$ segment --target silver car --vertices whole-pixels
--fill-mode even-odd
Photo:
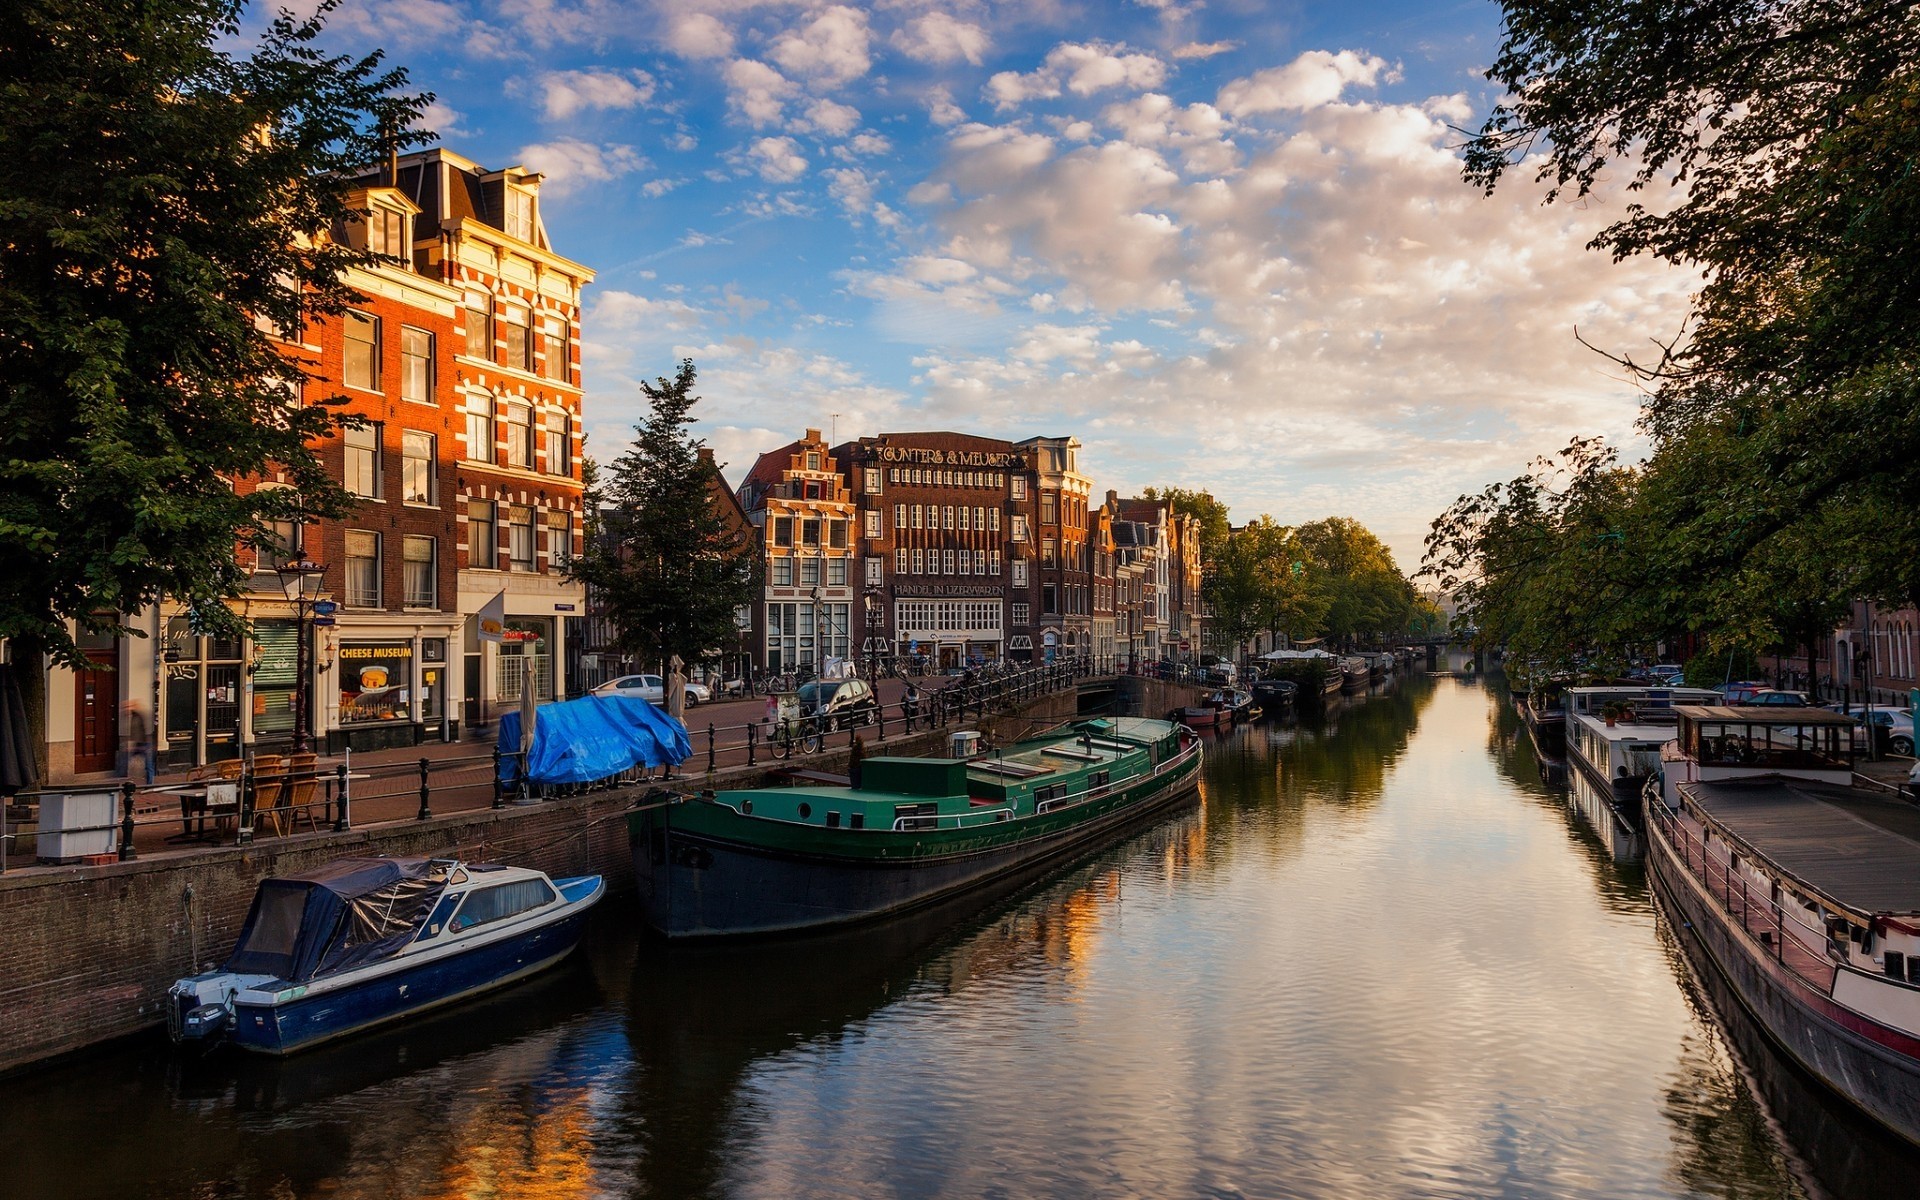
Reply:
[[[614,694],[640,698],[659,706],[664,706],[665,689],[662,677],[655,674],[635,674],[613,679],[593,689],[593,694],[601,695]],[[711,690],[704,684],[687,680],[685,684],[685,704],[688,709],[711,700]]]

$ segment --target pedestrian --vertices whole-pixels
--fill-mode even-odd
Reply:
[[[150,787],[154,784],[156,772],[152,739],[152,727],[142,706],[136,701],[129,701],[123,706],[131,745],[126,773],[130,778],[133,773],[132,755],[139,755],[143,761],[145,785]]]
[[[915,723],[920,703],[920,692],[912,680],[908,680],[903,693],[902,703],[903,715],[907,731],[911,732],[915,727]]]
[[[865,750],[863,738],[856,734],[852,740],[849,750],[847,762],[847,773],[850,787],[857,789],[861,786],[862,768]]]

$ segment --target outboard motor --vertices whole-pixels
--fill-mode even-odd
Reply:
[[[212,972],[180,980],[169,989],[168,1019],[170,1036],[175,1043],[202,1042],[216,1039],[226,1031],[233,1018],[232,998],[243,986],[241,977],[229,972]]]

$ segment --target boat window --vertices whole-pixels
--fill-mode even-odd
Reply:
[[[937,828],[938,804],[931,802],[895,805],[895,829],[906,831],[932,829]]]
[[[544,879],[527,879],[476,889],[468,893],[451,925],[456,933],[482,924],[508,918],[545,905],[555,899],[555,892]]]
[[[441,932],[459,899],[459,896],[448,896],[441,899],[420,935],[422,939],[434,937]]]

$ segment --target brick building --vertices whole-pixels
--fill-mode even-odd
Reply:
[[[758,669],[774,674],[803,669],[819,673],[830,660],[845,660],[854,652],[856,598],[871,577],[881,574],[870,535],[878,537],[883,518],[878,508],[855,509],[853,484],[842,470],[840,453],[828,448],[818,429],[808,429],[801,439],[761,455],[740,485],[739,504],[758,533],[757,544],[763,559],[764,595],[752,614],[752,637]]]
[[[417,268],[458,291],[460,336],[442,401],[459,425],[448,445],[459,527],[458,610],[464,623],[461,656],[462,713],[468,723],[486,722],[500,706],[518,703],[524,675],[532,678],[535,697],[554,700],[578,689],[563,669],[570,659],[569,640],[584,633],[584,589],[564,576],[564,566],[579,549],[584,513],[580,475],[581,387],[579,360],[582,295],[594,272],[554,251],[541,214],[540,175],[517,167],[491,171],[442,148],[400,159],[396,185],[421,210],[412,234]],[[480,640],[472,616],[503,592],[508,640],[498,645]]]
[[[1033,494],[1037,548],[1034,578],[1028,599],[1038,640],[1038,660],[1093,653],[1093,577],[1089,533],[1092,480],[1078,471],[1079,441],[1071,437],[1033,437],[1016,444],[1028,460]]]
[[[1808,691],[1816,701],[1906,705],[1911,691],[1920,685],[1920,611],[1910,606],[1897,607],[1855,600],[1847,620],[1816,644],[1811,678],[1804,647],[1780,656],[1760,660],[1765,674],[1790,688]]]
[[[335,396],[362,423],[317,447],[321,462],[360,502],[348,518],[281,528],[275,551],[238,551],[252,584],[232,605],[250,625],[248,637],[205,637],[170,600],[126,619],[148,637],[100,641],[89,648],[101,671],[49,670],[47,739],[52,780],[119,772],[141,727],[152,721],[162,762],[189,766],[283,745],[293,732],[300,633],[276,567],[299,557],[321,565],[320,598],[330,609],[310,631],[309,727],[319,748],[370,747],[449,735],[487,715],[489,702],[518,700],[520,671],[532,672],[542,697],[565,694],[553,670],[567,635],[561,617],[578,609],[580,589],[560,576],[580,529],[578,323],[581,291],[593,273],[553,253],[538,212],[540,176],[515,169],[491,172],[446,150],[431,150],[362,181],[351,202],[364,216],[332,231],[335,237],[392,257],[346,278],[360,298],[343,314],[313,321],[298,342],[281,344],[308,376],[299,400],[310,405]],[[481,649],[471,616],[502,590],[516,643]],[[278,476],[235,481],[240,490],[283,485]]]
[[[1034,585],[1035,505],[1027,456],[1009,441],[948,432],[887,433],[842,444],[832,452],[846,475],[858,510],[861,602],[855,609],[856,644],[877,659],[889,648],[894,656],[919,655],[936,668],[1033,655],[1032,589]]]

